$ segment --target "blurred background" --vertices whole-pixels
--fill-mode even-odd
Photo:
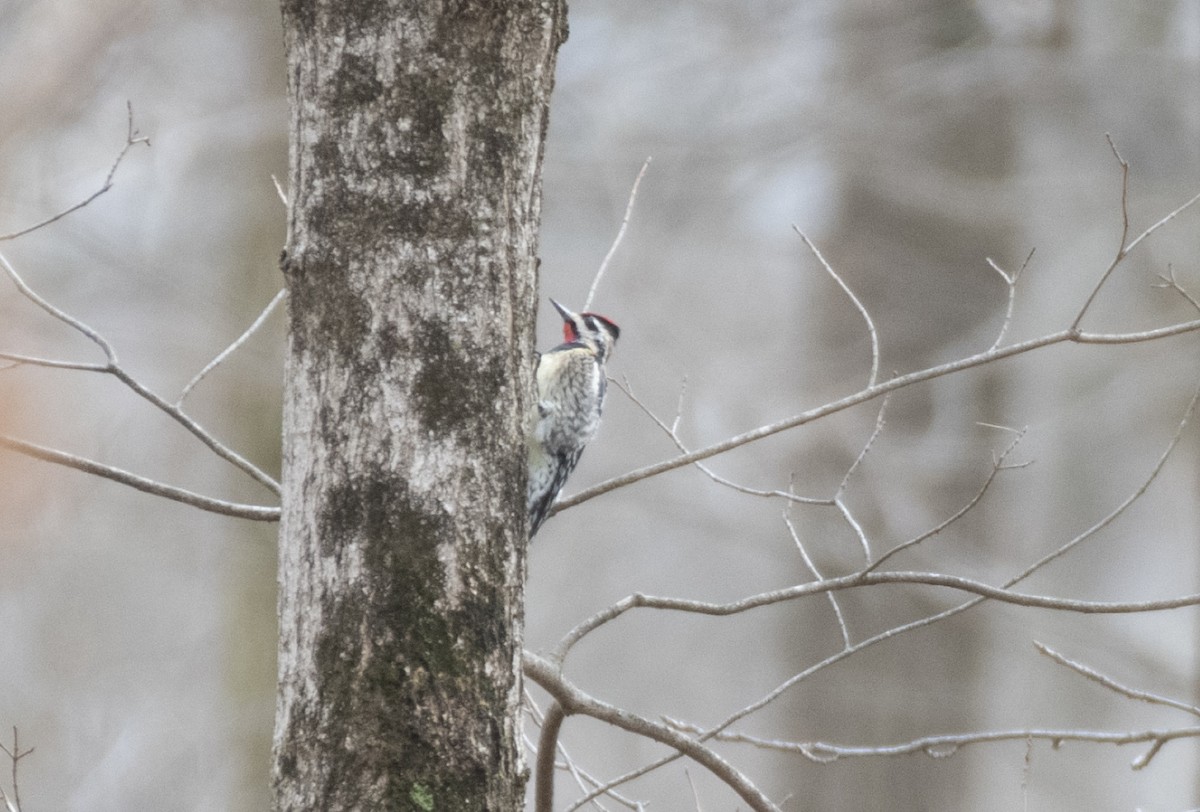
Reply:
[[[653,155],[627,236],[592,305],[624,328],[611,370],[696,448],[854,392],[867,382],[871,345],[860,316],[791,229],[804,230],[872,312],[882,345],[881,374],[907,372],[988,349],[1004,321],[1006,286],[985,258],[1012,272],[1037,249],[1019,285],[1009,342],[1066,328],[1120,245],[1122,176],[1106,133],[1130,163],[1129,212],[1134,235],[1200,190],[1200,1],[1131,4],[1114,0],[761,0],[757,3],[576,0],[559,65],[545,169],[541,294],[579,305],[618,227],[635,173]],[[65,220],[0,247],[35,290],[106,335],[127,367],[168,399],[247,326],[278,289],[285,214],[270,177],[286,177],[286,104],[277,5],[272,1],[0,0],[0,234],[34,223],[96,190],[125,139],[127,100],[152,147],[131,150],[110,192]],[[0,451],[0,741],[13,724],[36,753],[21,762],[21,796],[28,810],[267,809],[275,643],[274,527],[219,517]],[[1096,523],[1143,483],[1174,432],[1200,371],[1194,337],[1124,347],[1061,346],[896,393],[883,432],[849,483],[844,499],[877,552],[935,526],[971,500],[1012,435],[994,425],[1028,429],[1013,462],[965,519],[890,563],[1001,582]],[[1197,610],[1129,616],[1067,616],[987,603],[936,626],[898,637],[814,674],[738,726],[751,735],[875,746],[943,733],[1036,727],[1124,731],[1195,724],[1194,716],[1121,698],[1037,655],[1034,639],[1142,689],[1197,703]],[[632,592],[724,601],[810,578],[776,501],[735,492],[687,468],[590,501],[549,520],[531,551],[526,644],[545,649],[583,618]],[[730,743],[719,748],[787,809],[1186,809],[1200,806],[1200,745],[1172,741],[1140,772],[1129,765],[1145,748],[1013,742],[969,748],[949,758],[866,758],[826,765]],[[586,691],[640,713],[712,725],[842,647],[829,602],[817,599],[723,619],[640,612],[609,625],[577,647],[566,670]],[[271,496],[113,381],[93,374],[22,367],[0,371],[0,431],[239,501],[269,503]],[[1157,482],[1120,520],[1022,585],[1027,592],[1101,600],[1151,599],[1199,591],[1196,431],[1190,428]],[[277,473],[283,322],[280,316],[188,397],[190,412],[257,463]],[[749,486],[829,498],[870,435],[880,404],[870,403],[713,460],[718,473]],[[1154,236],[1117,270],[1083,323],[1096,332],[1139,330],[1196,317],[1182,295],[1153,286],[1165,272],[1200,294],[1200,213],[1191,211]],[[672,442],[624,395],[612,389],[603,427],[568,491],[674,455]],[[95,347],[32,305],[0,283],[0,350],[99,361]],[[963,600],[947,591],[898,586],[840,596],[853,642]],[[661,810],[705,809],[736,809],[738,800],[698,767],[677,761],[622,791]],[[563,741],[584,769],[607,779],[663,754],[662,748],[585,720],[568,720]],[[831,576],[861,567],[862,546],[833,507],[795,505],[790,517],[818,569]],[[543,307],[539,346],[554,344],[560,327]]]

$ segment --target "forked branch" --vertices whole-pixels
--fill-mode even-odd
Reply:
[[[151,145],[148,137],[140,136],[134,127],[131,101],[127,103],[127,130],[125,143],[110,167],[104,180],[98,189],[86,197],[51,216],[31,225],[10,233],[0,235],[0,242],[15,239],[38,230],[51,224],[86,206],[112,188],[115,174],[118,168],[131,148],[138,144]]]
[[[33,753],[36,748],[21,749],[19,742],[19,733],[18,728],[13,726],[13,744],[11,749],[0,743],[0,749],[10,761],[11,769],[10,778],[12,793],[10,797],[0,785],[0,800],[4,803],[6,812],[21,812],[21,805],[19,791],[19,781],[18,777],[19,763],[23,758]]]
[[[582,714],[613,725],[627,731],[664,744],[702,765],[739,795],[751,808],[760,812],[780,812],[779,808],[744,775],[711,749],[692,737],[682,734],[663,723],[646,718],[601,701],[583,692],[563,677],[560,671],[551,661],[526,651],[523,657],[524,674],[551,695],[562,708],[564,715]],[[578,808],[578,803],[570,809]]]
[[[41,309],[85,337],[100,348],[107,361],[103,364],[84,363],[41,358],[13,353],[0,353],[0,357],[20,364],[110,374],[133,392],[182,426],[219,457],[226,460],[277,495],[282,491],[278,482],[233,449],[216,439],[209,431],[183,411],[180,403],[171,404],[137,379],[120,364],[115,348],[95,329],[49,302],[29,286],[4,255],[0,253],[0,267],[13,283],[19,292]],[[12,438],[5,438],[4,445],[11,449],[45,461],[68,466],[149,492],[209,510],[250,518],[275,520],[263,512],[277,509],[228,503],[160,484],[130,473],[63,452],[59,452]],[[244,340],[263,319],[265,315],[229,350],[208,366],[215,366]]]
[[[785,680],[773,689],[700,733],[696,740],[703,741],[719,735],[741,720],[771,704],[797,685],[867,649],[913,631],[926,628],[956,616],[991,598],[1002,598],[1000,594],[986,594],[994,589],[1006,592],[1051,562],[1077,548],[1117,520],[1148,491],[1177,447],[1200,399],[1199,386],[1185,409],[1174,434],[1149,473],[1126,499],[1093,525],[1036,561],[998,587],[980,591],[971,599],[945,610],[895,626],[835,652]],[[632,609],[646,604],[644,596],[632,595],[589,618],[563,637],[550,655],[552,660],[560,663],[572,647],[591,631]],[[772,597],[788,590],[779,590],[774,593],[765,593],[741,601],[721,604],[664,599],[661,608],[718,615],[729,614],[756,608],[755,601],[771,601]],[[675,761],[680,755],[676,753],[662,757],[615,778],[581,798],[575,807]],[[1140,611],[1150,607],[1143,602],[1137,610],[1133,605],[1093,604],[1095,610]],[[849,588],[849,583],[836,585],[827,581],[791,588],[812,590],[811,595],[823,591],[822,583],[832,588]],[[1044,599],[1039,599],[1027,605],[1074,610],[1079,607],[1051,606]],[[1161,739],[1141,758],[1146,761],[1163,745]],[[1178,606],[1196,605],[1200,595],[1180,600]],[[865,572],[850,578],[863,578],[872,574]],[[930,575],[926,573],[915,573],[918,579]],[[891,573],[903,579],[906,574]]]

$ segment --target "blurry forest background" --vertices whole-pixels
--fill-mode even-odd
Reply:
[[[865,383],[871,348],[861,319],[790,228],[800,226],[859,294],[879,325],[885,377],[987,349],[1003,321],[1006,288],[985,257],[1012,271],[1037,248],[1019,289],[1010,341],[1066,328],[1119,245],[1121,172],[1104,137],[1109,132],[1132,168],[1129,199],[1134,234],[1200,190],[1200,3],[1103,0],[813,0],[806,2],[575,0],[559,64],[545,168],[541,293],[578,307],[616,230],[640,162],[653,155],[628,235],[593,304],[625,330],[611,370],[669,421],[686,377],[680,432],[696,448],[855,391]],[[270,176],[286,177],[286,99],[277,3],[239,0],[0,0],[0,234],[26,226],[95,191],[124,140],[127,99],[152,147],[130,152],[112,190],[81,212],[1,248],[34,289],[104,333],[129,368],[169,398],[248,324],[277,291],[285,215]],[[4,451],[0,456],[0,735],[13,724],[38,752],[21,763],[21,796],[29,810],[266,809],[274,703],[275,527],[215,516]],[[1193,336],[1143,346],[1055,348],[896,393],[884,432],[851,483],[847,499],[879,549],[936,525],[972,497],[1010,436],[981,422],[1030,429],[1014,458],[1033,465],[1003,473],[983,503],[958,526],[893,563],[1000,581],[1100,519],[1145,479],[1172,433],[1200,370]],[[1129,730],[1189,722],[1181,714],[1119,698],[1038,656],[1035,638],[1135,686],[1197,702],[1196,610],[1129,616],[1067,616],[990,604],[874,648],[806,681],[738,728],[757,735],[875,746],[938,733],[1031,727]],[[549,520],[531,550],[526,645],[548,647],[579,620],[633,591],[723,601],[809,578],[775,502],[736,493],[687,468],[596,499]],[[787,809],[1185,809],[1200,806],[1200,744],[1169,743],[1142,772],[1128,767],[1142,749],[1076,744],[987,744],[936,761],[924,756],[817,763],[731,744],[720,748]],[[572,654],[567,673],[599,697],[639,712],[712,724],[841,646],[827,601],[816,599],[725,619],[646,613],[607,627]],[[207,453],[195,440],[105,376],[24,367],[0,371],[0,431],[240,501],[270,503],[270,494]],[[1121,522],[1022,586],[1025,592],[1130,601],[1198,592],[1197,442],[1194,427],[1161,479]],[[277,473],[283,314],[188,397],[192,413],[256,462]],[[871,432],[878,404],[869,404],[713,460],[718,472],[749,485],[828,497]],[[1192,319],[1184,298],[1151,286],[1171,263],[1181,283],[1200,293],[1200,219],[1193,211],[1159,233],[1117,272],[1083,326],[1108,333]],[[674,454],[670,441],[615,388],[602,427],[567,492]],[[95,361],[96,348],[34,307],[0,283],[0,350]],[[843,595],[852,631],[860,636],[956,603],[960,596],[918,587]],[[582,767],[609,778],[665,751],[589,721],[567,720],[563,740]],[[736,799],[700,769],[678,761],[623,791],[662,810],[693,809],[688,773],[707,809],[733,809]],[[792,519],[827,576],[859,565],[859,544],[830,507],[795,507]],[[543,307],[540,347],[556,342],[558,324]]]

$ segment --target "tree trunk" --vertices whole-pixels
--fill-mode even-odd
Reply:
[[[520,664],[526,536],[523,416],[530,399],[541,161],[556,51],[566,32],[563,0],[419,3],[373,0],[283,0],[291,106],[290,213],[284,269],[290,293],[290,329],[284,405],[284,506],[281,530],[279,683],[273,769],[275,804],[279,810],[518,810],[524,802],[524,763],[519,744]]]

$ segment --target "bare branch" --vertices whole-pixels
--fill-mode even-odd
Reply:
[[[1120,602],[1091,601],[1014,592],[1010,588],[994,586],[971,578],[933,572],[905,571],[861,573],[828,578],[758,594],[730,602],[720,603],[636,594],[626,599],[632,601],[623,611],[634,608],[648,608],[717,616],[728,616],[767,606],[820,594],[858,588],[885,585],[918,585],[947,588],[977,595],[1004,603],[1027,607],[1088,614],[1123,614],[1162,611],[1200,605],[1200,592],[1174,598]]]
[[[880,359],[880,348],[878,336],[873,320],[868,311],[844,280],[837,274],[812,241],[794,224],[793,229],[807,246],[827,272],[850,299],[863,318],[869,331],[872,349],[872,360],[871,369],[867,386],[872,388],[877,382]]]
[[[1200,320],[1192,320],[1158,328],[1142,331],[1112,334],[1082,332],[1065,339],[1082,344],[1131,344],[1157,340],[1163,338],[1175,336],[1196,331],[1200,326]]]
[[[1029,568],[1020,576],[999,587],[964,577],[932,572],[905,571],[863,572],[824,579],[756,594],[735,601],[720,603],[696,600],[635,594],[628,596],[582,622],[563,637],[550,656],[560,662],[573,646],[588,634],[635,608],[666,610],[721,617],[739,614],[763,607],[842,590],[885,585],[920,585],[947,588],[1018,606],[1086,614],[1125,614],[1162,611],[1200,605],[1200,593],[1165,599],[1119,602],[1092,601],[1037,595],[1012,591],[1011,586],[1031,573],[1034,568]],[[1054,558],[1048,555],[1037,566],[1043,565]]]
[[[1149,341],[1200,331],[1200,318],[1150,330],[1116,334],[1086,333],[1069,329],[977,354],[896,377],[847,396],[774,423],[768,424],[708,446],[612,478],[557,502],[555,512],[569,508],[624,486],[704,460],[850,408],[888,393],[927,381],[1062,343],[1099,344],[1128,344]]]
[[[213,370],[244,344],[261,326],[287,294],[287,288],[280,290],[245,331],[227,347],[213,359],[185,385],[174,405],[178,408],[193,388],[199,383]]]
[[[555,665],[543,658],[526,651],[523,657],[524,674],[552,695],[567,714],[582,714],[671,747],[702,765],[739,795],[751,808],[760,812],[780,812],[778,807],[768,798],[743,774],[708,747],[660,722],[642,717],[594,698],[567,681]],[[567,808],[573,811],[604,792],[602,787]]]
[[[1054,661],[1111,690],[1127,697],[1152,704],[1162,705],[1184,711],[1200,718],[1200,706],[1193,705],[1177,700],[1126,686],[1086,665],[1070,659],[1039,642],[1033,641],[1037,650]]]
[[[169,403],[135,378],[119,364],[115,350],[109,342],[93,328],[51,304],[29,287],[5,257],[0,253],[0,265],[17,287],[19,291],[45,311],[87,337],[101,348],[107,359],[107,365],[88,365],[29,358],[26,362],[40,361],[40,365],[105,373],[114,376],[135,393],[180,424],[218,456],[228,461],[277,495],[282,492],[279,483],[255,465],[221,442],[177,406]],[[2,357],[14,358],[19,357],[10,354]]]
[[[926,628],[965,612],[985,601],[987,596],[979,595],[954,607],[901,624],[862,640],[847,649],[842,649],[783,681],[761,697],[729,715],[697,738],[702,741],[711,738],[744,718],[761,710],[802,682],[863,650],[921,628]],[[1033,564],[1003,584],[1003,589],[1010,589],[1062,554],[1079,545],[1113,522],[1142,496],[1162,472],[1163,466],[1176,448],[1193,413],[1200,390],[1198,389],[1183,414],[1173,437],[1151,472],[1130,497],[1100,521],[1049,555]],[[637,605],[638,596],[634,595],[616,603],[577,626],[560,641],[554,652],[560,662],[572,645],[592,628],[602,625]],[[615,778],[606,784],[604,789],[611,789],[654,771],[678,758],[678,753],[672,753]],[[1141,755],[1142,765],[1146,765],[1157,749]],[[1134,762],[1134,768],[1139,769],[1139,762]]]
[[[709,730],[714,733],[727,729],[731,725],[771,703],[800,682],[864,649],[914,630],[927,627],[960,614],[986,600],[986,596],[980,595],[957,606],[892,628],[859,642],[853,647],[836,653],[794,675],[760,698],[732,714]],[[1182,437],[1182,433],[1195,409],[1200,392],[1199,387],[1184,411],[1175,433],[1155,466],[1129,498],[1119,505],[1100,521],[1003,584],[1004,589],[1010,589],[1050,562],[1093,536],[1118,518],[1145,493],[1161,472],[1163,467]],[[640,775],[668,762],[670,756],[637,770]]]
[[[158,482],[115,467],[110,466],[71,454],[13,438],[5,435],[0,435],[0,446],[40,460],[53,463],[112,480],[144,492],[176,501],[207,511],[234,517],[259,521],[278,521],[281,513],[280,508],[228,502]]]
[[[149,148],[150,142],[148,137],[139,136],[133,125],[132,103],[127,102],[127,128],[126,141],[110,168],[100,188],[83,199],[61,211],[39,222],[11,233],[0,235],[0,242],[15,239],[49,225],[86,206],[112,188],[114,175],[129,150],[137,144],[144,144]]]
[[[824,499],[796,495],[793,490],[757,489],[727,479],[701,463],[695,463],[696,467],[714,482],[741,493],[753,496],[780,498],[793,503],[836,507],[856,534],[869,556],[869,545],[862,529],[840,498],[852,474],[861,463],[883,428],[883,416],[888,402],[884,397],[874,430],[856,458],[848,469],[834,497]],[[670,426],[636,396],[627,377],[622,380],[612,380],[613,384],[624,394],[666,434],[681,452],[689,453],[678,434],[678,426],[682,412],[683,396],[682,385],[675,418]]]
[[[798,751],[811,760],[826,764],[844,757],[904,755],[921,752],[933,758],[946,758],[964,746],[1008,740],[1048,740],[1056,747],[1067,741],[1116,744],[1121,745],[1141,743],[1151,743],[1151,749],[1130,763],[1134,770],[1143,769],[1166,742],[1175,740],[1200,738],[1200,727],[1169,730],[1149,730],[1123,733],[1094,731],[1034,729],[998,731],[924,737],[900,744],[876,747],[848,747],[822,742],[809,743]]]
[[[632,186],[623,218],[617,234],[607,253],[601,262],[588,293],[583,309],[585,311],[589,310],[601,279],[617,249],[622,241],[630,221],[640,184],[651,162],[651,157],[647,157],[638,173]]]
[[[758,748],[800,754],[815,762],[825,764],[844,758],[892,756],[924,754],[932,758],[947,758],[965,746],[1012,740],[1048,740],[1056,747],[1068,741],[1123,745],[1151,742],[1154,754],[1167,742],[1180,739],[1200,738],[1200,726],[1170,730],[1152,730],[1122,733],[1098,731],[1031,729],[977,732],[923,737],[899,744],[875,746],[850,746],[821,742],[796,742],[762,738],[735,732],[723,732],[712,737],[721,741],[749,744]],[[668,720],[669,725],[683,732],[702,733],[702,729],[698,726],[676,720]],[[1149,760],[1144,754],[1130,765],[1135,769],[1143,768]]]

